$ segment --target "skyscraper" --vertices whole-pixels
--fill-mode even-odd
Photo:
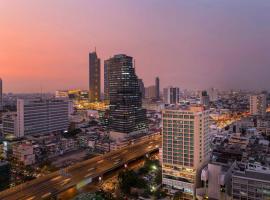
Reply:
[[[100,101],[100,60],[97,56],[96,52],[93,52],[89,54],[89,101],[92,102]]]
[[[162,165],[163,176],[162,181],[163,185],[169,189],[180,190],[192,197],[195,193],[196,184],[199,179],[198,174],[199,171],[209,158],[209,111],[200,106],[201,107],[176,108],[178,107],[169,108],[165,109],[162,114],[163,131],[162,138],[162,156],[163,160]]]
[[[253,115],[259,115],[264,116],[266,113],[267,106],[266,99],[266,95],[264,94],[260,94],[258,95],[254,95],[250,96],[250,114]]]
[[[3,89],[2,80],[0,77],[0,111],[4,110],[3,109]]]
[[[142,95],[143,100],[145,97],[145,88],[144,83],[142,79],[138,79],[140,91]]]
[[[171,87],[164,88],[163,97],[164,95],[164,102],[167,104],[178,104],[180,99],[180,89],[178,87],[174,87],[170,86]]]
[[[124,54],[120,54],[113,57],[106,61],[106,63],[109,68],[108,81],[109,79],[109,89],[110,111],[110,117],[111,121],[110,126],[111,131],[115,132],[135,134],[139,132],[145,131],[147,129],[146,114],[146,110],[142,108],[142,96],[140,90],[138,78],[135,72],[135,68],[133,66],[133,58]]]
[[[160,98],[160,82],[159,77],[156,77],[155,82],[156,96],[156,100],[159,100]]]
[[[104,100],[109,101],[109,60],[105,60],[104,63]]]

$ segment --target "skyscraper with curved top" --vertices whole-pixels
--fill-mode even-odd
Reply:
[[[110,111],[110,119],[111,117],[110,129],[113,131],[123,133],[135,133],[140,132],[147,129],[146,114],[146,110],[142,108],[142,95],[140,91],[139,83],[138,78],[135,72],[135,68],[133,66],[133,58],[129,56],[123,54],[119,54],[107,60],[106,63],[110,70],[108,75],[109,89]]]

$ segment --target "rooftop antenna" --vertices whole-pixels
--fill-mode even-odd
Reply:
[[[134,62],[133,66],[134,64],[134,70],[136,66],[136,62],[134,58]]]

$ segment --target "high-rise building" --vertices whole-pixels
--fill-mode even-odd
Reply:
[[[210,103],[210,98],[207,92],[208,91],[202,91],[200,95],[200,103],[205,106],[208,107],[209,107]]]
[[[115,132],[126,133],[134,134],[138,132],[141,132],[147,129],[146,110],[142,108],[142,96],[140,90],[138,78],[135,72],[135,68],[133,66],[133,58],[126,55],[120,54],[113,57],[106,61],[109,68],[109,73],[108,77],[109,83],[109,89],[110,111],[110,117],[111,121],[110,126],[111,131]]]
[[[213,102],[218,100],[218,90],[215,88],[211,88],[207,90],[207,92],[209,96],[210,101]]]
[[[171,87],[164,88],[163,94],[164,98],[164,102],[167,104],[178,104],[180,99],[180,89],[177,87],[173,87],[169,86]]]
[[[89,55],[89,98],[90,102],[93,102],[100,101],[100,60],[97,56],[96,52],[91,52]]]
[[[163,133],[162,134],[162,168],[163,174],[162,183],[166,188],[170,189],[183,191],[186,195],[191,197],[195,195],[195,188],[200,178],[198,175],[199,171],[208,160],[209,158],[209,111],[204,109],[202,106],[180,108],[174,107],[165,109],[162,114]]]
[[[261,94],[257,95],[251,95],[250,98],[250,114],[253,115],[257,115],[264,116],[266,113],[267,106],[266,103],[266,95],[264,94]]]
[[[69,115],[69,101],[66,99],[17,99],[17,115],[18,125],[17,129],[18,133],[17,137],[23,137],[24,135],[37,134],[50,133],[60,131],[67,131],[69,123],[68,119]]]
[[[147,99],[151,99],[152,100],[156,99],[156,89],[155,85],[151,85],[153,86],[149,86],[145,88],[145,98]]]
[[[159,77],[156,77],[155,82],[156,96],[156,100],[159,100],[160,98],[160,81]]]
[[[109,101],[109,60],[105,60],[104,63],[104,100]]]
[[[145,90],[144,83],[142,79],[138,79],[139,86],[141,94],[142,94],[142,97],[144,100],[145,96]]]
[[[4,110],[3,109],[3,83],[1,77],[0,79],[0,111]]]

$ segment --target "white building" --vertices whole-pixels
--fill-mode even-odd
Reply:
[[[266,95],[264,94],[261,94],[257,95],[251,95],[250,98],[250,114],[253,115],[259,115],[264,116],[266,113],[267,106],[266,99]]]
[[[165,104],[178,104],[180,99],[180,89],[178,87],[174,87],[170,86],[166,88],[165,87],[163,92],[164,100]]]
[[[29,100],[19,99],[17,101],[17,107],[18,129],[18,136],[23,137],[24,135],[49,133],[59,131],[67,131],[69,123],[68,119],[69,109],[69,104],[68,100],[62,99],[33,99]]]
[[[165,109],[163,112],[162,122],[163,126],[162,143],[163,159],[162,163],[163,177],[162,181],[164,186],[169,189],[180,190],[192,197],[195,195],[195,190],[197,182],[200,178],[198,175],[199,171],[209,158],[209,111],[200,106],[195,107]]]

